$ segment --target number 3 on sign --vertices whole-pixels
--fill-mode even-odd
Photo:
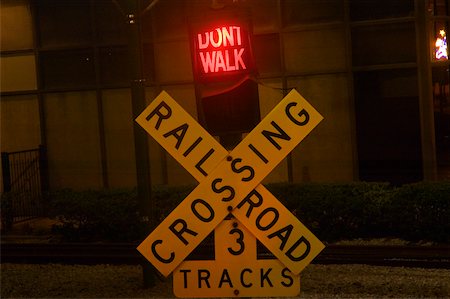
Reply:
[[[214,231],[215,260],[203,261],[184,261],[174,272],[173,281],[174,292],[177,297],[251,297],[284,296],[296,296],[300,290],[300,280],[299,275],[293,275],[279,260],[257,260],[256,238],[236,219],[234,217],[225,219]]]
[[[216,260],[218,259],[231,262],[237,262],[236,259],[241,261],[256,260],[256,241],[254,236],[240,223],[233,217],[227,217],[227,219],[214,230],[214,241]]]
[[[242,254],[245,248],[244,241],[244,236],[243,231],[237,228],[234,228],[230,230],[229,234],[234,235],[232,234],[237,234],[238,236],[237,240],[236,238],[236,243],[240,246],[238,250],[234,250],[232,247],[228,247],[228,251],[233,255],[238,255]]]

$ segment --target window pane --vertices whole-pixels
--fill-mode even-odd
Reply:
[[[66,1],[56,0],[39,0],[41,1],[36,1],[38,13],[38,23],[40,31],[40,43],[43,47],[66,46],[84,44],[89,43],[92,39],[92,33],[90,17],[90,11],[89,0]]]
[[[142,39],[145,42],[151,42],[152,40],[153,34],[152,30],[153,30],[152,20],[152,16],[151,13],[144,13],[146,14],[142,15],[141,21]]]
[[[255,61],[256,67],[259,73],[264,74],[279,74],[282,70],[281,66],[280,53],[280,42],[278,34],[271,34],[267,35],[258,35],[253,37],[253,44],[254,48],[253,50]]]
[[[154,56],[154,52],[153,45],[151,44],[144,44],[143,47],[143,66],[144,78],[148,81],[153,81],[155,78],[155,74],[154,76],[155,71]]]
[[[285,62],[285,67],[288,72],[303,72],[326,71],[339,71],[344,70],[346,66],[345,43],[344,33],[340,30],[323,30],[319,31],[304,31],[284,34]]]
[[[416,56],[415,31],[414,23],[403,23],[401,24],[392,24],[367,27],[357,27],[352,30],[353,58],[353,65],[358,66],[395,63],[416,62]]]
[[[1,26],[0,30],[1,34],[1,51],[13,50],[28,49],[33,48],[32,19],[31,16],[30,8],[27,1],[17,0],[4,0],[0,2],[0,20]]]
[[[155,65],[157,78],[161,81],[167,81],[192,80],[192,68],[189,44],[187,42],[171,42],[155,44]]]
[[[329,22],[342,20],[344,15],[343,4],[344,1],[340,0],[284,0],[282,3],[282,8],[283,22],[284,26],[288,27],[305,24]]]
[[[322,182],[343,181],[352,181],[353,177],[353,156],[352,135],[353,127],[351,122],[352,116],[351,112],[352,110],[349,98],[348,83],[348,76],[345,74],[332,74],[328,75],[320,75],[296,77],[290,77],[287,82],[289,88],[296,88],[307,101],[316,108],[325,119],[318,127],[314,129],[313,133],[292,152],[294,181],[298,182],[305,181]]]
[[[97,41],[101,43],[122,44],[127,42],[127,24],[124,18],[118,8],[114,5],[113,1],[97,1],[99,0],[93,2],[95,11],[95,22],[97,29]]]
[[[1,92],[11,91],[30,90],[35,90],[37,87],[36,75],[35,60],[35,55],[18,55],[16,56],[4,56],[0,57],[1,81]]]
[[[85,92],[52,93],[45,95],[44,101],[44,111],[46,118],[45,126],[47,143],[50,181],[52,184],[51,188],[57,189],[62,187],[66,188],[81,189],[100,188],[102,183],[100,155],[99,135],[97,102],[95,92]]]
[[[251,7],[252,19],[253,24],[255,33],[264,32],[268,32],[277,30],[278,26],[278,0],[267,0],[263,1],[257,0],[250,0],[249,3]]]
[[[130,82],[130,72],[129,65],[128,52],[126,48],[116,48],[106,47],[100,49],[99,57],[100,65],[101,83],[106,85],[129,84]]]
[[[152,15],[154,22],[155,31],[158,39],[170,39],[183,37],[187,37],[188,33],[187,27],[186,20],[184,16],[184,1],[176,0],[166,0],[164,1],[160,1],[152,10],[153,14]]]
[[[354,75],[355,89],[355,107],[358,155],[360,179],[368,181],[388,181],[395,184],[411,183],[422,179],[422,158],[418,88],[417,73],[416,69],[402,70],[376,71],[358,73]]]
[[[377,19],[399,17],[410,16],[414,16],[414,0],[363,0],[365,1],[357,0],[350,0],[350,11],[351,19],[356,21],[360,20]]]
[[[37,96],[35,95],[23,95],[21,96],[3,96],[0,102],[1,122],[1,151],[16,151],[37,148],[41,142],[40,137],[40,131],[39,110]]]
[[[449,16],[450,14],[450,9],[449,0],[429,0],[428,3],[428,9],[431,14],[431,15],[438,16]]]
[[[86,87],[95,85],[94,55],[92,50],[72,50],[68,51],[57,51],[41,52],[41,66],[42,77],[45,88]]]
[[[105,90],[102,92],[103,104],[103,115],[105,130],[105,135],[108,176],[110,187],[114,188],[129,187],[134,187],[136,183],[136,175],[134,150],[133,127],[131,105],[131,95],[129,89],[115,89],[113,90]]]
[[[436,158],[437,162],[439,179],[444,180],[450,180],[450,74],[448,66],[437,66],[432,68],[433,92],[434,119],[436,150]]]

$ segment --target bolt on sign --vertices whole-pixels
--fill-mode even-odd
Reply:
[[[293,90],[229,153],[172,98],[164,91],[136,118],[137,122],[200,183],[160,224],[138,247],[138,251],[165,276],[174,273],[174,292],[181,297],[198,297],[204,293],[206,297],[224,296],[290,296],[298,293],[299,274],[325,247],[311,232],[260,183],[321,121],[323,118],[297,91]],[[217,236],[215,240],[216,261],[183,261],[214,229]],[[257,259],[252,245],[257,238],[278,259],[270,262]],[[234,230],[224,220],[230,213],[236,219]]]

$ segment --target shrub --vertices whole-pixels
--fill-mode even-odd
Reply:
[[[321,241],[330,242],[360,238],[398,238],[414,242],[450,242],[450,182],[422,183],[393,187],[386,183],[376,183],[354,182],[355,183],[332,184],[311,183],[307,184],[270,184],[266,187],[313,232]],[[54,231],[61,233],[66,240],[77,241],[103,240],[108,241],[137,241],[143,239],[152,229],[149,223],[143,220],[139,212],[136,190],[89,191],[77,192],[69,190],[61,190],[52,194],[51,199],[52,214],[60,219],[61,224]],[[158,187],[152,190],[155,214],[153,218],[156,225],[161,221],[193,190],[194,186],[170,187]]]
[[[297,185],[281,184],[273,184],[268,186],[275,196],[284,202],[287,207],[296,213],[298,218],[322,240],[330,242],[340,240],[360,238],[399,238],[413,242],[450,242],[450,182],[424,182],[405,185],[395,188],[386,183],[363,183],[333,184],[301,184]]]
[[[61,223],[54,226],[54,231],[61,234],[66,241],[89,241],[96,240],[119,241],[128,241],[140,239],[139,233],[143,230],[137,207],[138,202],[134,191],[94,191],[92,190],[77,192],[70,190],[61,190],[51,194],[51,215],[59,219]]]
[[[96,191],[92,190],[82,191],[76,191],[65,189],[51,193],[50,215],[61,222],[53,227],[53,232],[61,234],[65,241],[113,241],[117,242],[136,241],[141,239],[151,232],[151,223],[140,215],[139,203],[136,190],[108,190]],[[168,215],[188,193],[193,187],[160,187],[152,192],[156,222],[157,224]]]
[[[391,228],[395,235],[414,242],[421,241],[450,242],[450,182],[422,182],[414,184],[405,185],[395,190],[387,213],[386,217],[391,220]]]
[[[302,184],[296,185],[276,184],[268,186],[268,189],[272,191],[276,197],[284,202],[288,209],[295,212],[298,218],[322,240],[332,241],[365,237],[370,237],[377,233],[377,228],[373,222],[380,213],[383,195],[389,190],[388,184],[368,183],[326,184]]]

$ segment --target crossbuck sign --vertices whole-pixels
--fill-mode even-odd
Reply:
[[[174,292],[178,297],[257,296],[295,296],[299,291],[299,273],[323,250],[324,245],[285,207],[260,183],[320,122],[324,118],[297,92],[293,89],[231,152],[227,151],[172,98],[164,91],[136,118],[137,122],[200,183],[160,224],[138,247],[141,254],[148,260],[166,277],[174,271]],[[215,261],[183,261],[214,229],[215,233]],[[256,260],[256,238],[273,253],[277,260]]]

